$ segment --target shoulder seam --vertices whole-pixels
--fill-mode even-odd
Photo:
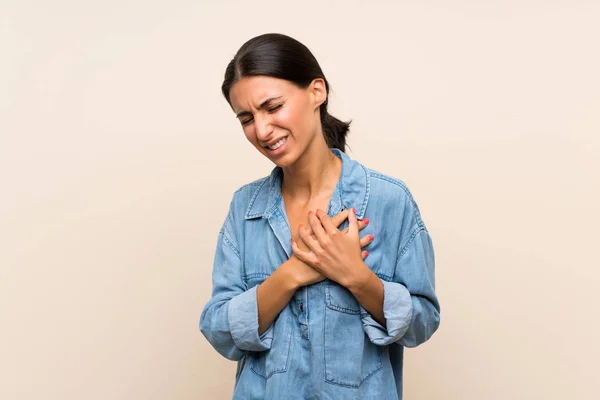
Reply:
[[[223,237],[224,242],[229,246],[232,251],[236,254],[237,258],[241,260],[241,257],[239,251],[233,243],[226,234],[224,229],[223,228],[220,232],[220,233]]]
[[[375,178],[391,183],[402,189],[410,201],[411,204],[414,208],[418,226],[424,227],[424,223],[423,223],[419,208],[411,192],[407,186],[404,181],[391,177],[375,171],[369,170],[371,175]]]
[[[371,176],[379,179],[393,184],[401,188],[408,195],[412,202],[413,199],[410,191],[406,185],[402,180],[394,178],[372,170],[369,170]]]
[[[395,265],[396,264],[397,264],[408,250],[408,248],[412,243],[417,235],[422,232],[427,230],[425,226],[418,223],[417,224],[417,225],[412,231],[410,238],[398,254]]]
[[[223,239],[226,244],[233,250],[237,257],[241,260],[241,258],[239,250],[235,244],[233,240],[230,239],[226,232],[226,228],[234,221],[232,221],[231,212],[228,212],[226,218],[225,222],[222,227],[219,233],[223,236]]]

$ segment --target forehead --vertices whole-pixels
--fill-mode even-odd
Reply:
[[[230,90],[230,96],[231,104],[235,112],[256,108],[265,100],[269,98],[283,96],[289,96],[300,89],[295,85],[287,80],[266,76],[252,76],[245,77],[233,84]]]

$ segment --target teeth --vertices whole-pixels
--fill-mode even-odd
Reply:
[[[280,147],[280,146],[286,142],[287,138],[282,138],[282,139],[273,145],[269,146],[268,146],[271,150],[275,150]]]

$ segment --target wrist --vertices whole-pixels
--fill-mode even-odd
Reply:
[[[296,272],[295,263],[300,262],[295,256],[293,256],[283,263],[282,266],[277,270],[283,275],[283,279],[285,286],[286,290],[292,291],[294,292],[301,287],[301,284],[298,276]]]
[[[357,269],[358,272],[349,277],[347,284],[343,285],[355,296],[360,296],[363,291],[367,288],[374,278],[378,278],[363,262],[362,267]]]

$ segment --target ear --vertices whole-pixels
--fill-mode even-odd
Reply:
[[[315,110],[321,106],[327,99],[327,90],[325,82],[322,78],[315,78],[311,83],[308,89],[310,93],[312,98],[313,104]]]

